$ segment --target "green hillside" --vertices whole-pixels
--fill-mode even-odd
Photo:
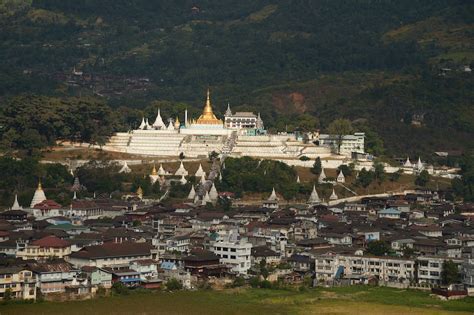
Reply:
[[[383,0],[312,0],[224,0],[126,1],[3,0],[0,5],[0,98],[3,108],[16,103],[10,99],[25,93],[62,98],[73,96],[97,98],[113,107],[127,107],[135,110],[120,109],[122,126],[132,126],[142,110],[152,113],[158,102],[164,104],[165,114],[176,114],[175,103],[182,103],[178,108],[193,107],[196,111],[201,107],[205,88],[211,85],[215,107],[222,113],[229,102],[233,108],[260,111],[269,128],[293,130],[297,129],[324,128],[336,117],[350,118],[360,129],[374,131],[381,136],[390,155],[421,154],[427,155],[440,150],[465,150],[474,147],[474,87],[472,74],[463,70],[474,61],[474,5],[468,0]]]

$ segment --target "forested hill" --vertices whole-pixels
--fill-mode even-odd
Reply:
[[[138,0],[2,0],[0,6],[0,95],[3,108],[21,103],[13,98],[25,93],[60,98],[79,96],[120,108],[116,117],[124,127],[134,123],[141,113],[123,107],[153,112],[159,102],[169,114],[175,114],[176,109],[190,106],[201,109],[205,87],[211,86],[214,104],[222,113],[228,102],[236,109],[260,110],[268,127],[291,130],[298,129],[325,128],[336,117],[348,118],[360,129],[381,135],[389,154],[425,153],[442,150],[466,150],[474,145],[474,81],[469,69],[474,59],[474,4],[469,0],[241,0],[168,0],[160,1]],[[9,111],[10,122],[3,122],[7,127],[16,113]]]

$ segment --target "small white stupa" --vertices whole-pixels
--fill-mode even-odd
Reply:
[[[192,200],[195,198],[196,194],[195,188],[193,184],[191,188],[191,189],[188,195],[187,199]]]
[[[299,185],[300,181],[301,183],[300,178],[298,174],[296,181]]]
[[[329,198],[331,200],[337,200],[338,198],[338,197],[335,192],[334,187],[331,195]]]
[[[182,161],[181,161],[180,165],[176,172],[175,173],[176,176],[186,176],[188,175],[188,171],[185,168]]]
[[[162,164],[160,164],[160,166],[157,173],[158,173],[159,176],[163,176],[167,175],[167,173],[164,169]]]
[[[272,192],[268,199],[266,200],[271,201],[278,201],[278,197],[277,197],[275,189],[273,187]]]
[[[308,200],[308,204],[317,204],[321,202],[321,201],[317,192],[314,185],[313,184],[313,189],[310,196]]]
[[[158,109],[157,116],[154,123],[153,123],[152,127],[156,129],[165,129],[166,127],[165,123],[163,121],[161,116],[160,109]]]
[[[339,183],[345,183],[345,177],[342,171],[340,171],[337,177],[336,181]]]
[[[200,181],[201,184],[205,184],[206,181],[205,174],[206,173],[202,174]]]
[[[187,181],[185,177],[185,175],[181,175],[180,184],[184,185],[188,182]]]
[[[144,130],[146,127],[147,126],[145,122],[145,118],[143,116],[142,119],[141,123],[139,127],[140,130]]]
[[[195,174],[196,177],[202,177],[203,174],[205,177],[205,173],[203,169],[201,164],[199,164],[199,166]]]
[[[420,171],[424,169],[424,164],[422,162],[420,157],[419,157],[416,165],[416,169]]]
[[[402,165],[407,168],[412,168],[413,166],[413,165],[410,160],[408,156],[404,164]]]
[[[318,179],[318,183],[325,183],[326,175],[324,171],[324,167],[323,169],[322,167],[321,172]]]
[[[18,199],[18,196],[19,195],[15,194],[14,202],[10,210],[20,210],[24,209],[19,205]]]
[[[38,186],[35,192],[32,200],[30,206],[30,208],[32,208],[37,204],[41,203],[42,201],[46,200],[46,197],[44,191],[43,192],[41,181],[38,184]]]
[[[122,167],[119,171],[119,173],[130,173],[131,171],[131,170],[126,161],[124,161],[124,163]]]
[[[218,193],[214,183],[213,183],[211,187],[209,192],[209,196],[212,202],[213,202],[217,201],[218,197]]]
[[[202,205],[206,205],[207,203],[211,203],[212,201],[210,197],[209,192],[206,192],[206,193],[202,200]]]

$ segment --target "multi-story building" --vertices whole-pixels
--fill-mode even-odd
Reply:
[[[377,277],[380,283],[385,283],[392,282],[408,284],[414,278],[415,270],[415,260],[387,257],[377,257],[346,255],[321,255],[315,257],[315,270],[317,279],[324,281],[332,281],[338,278],[347,277],[363,279],[367,279],[370,277]]]
[[[365,133],[355,133],[352,135],[343,135],[341,141],[340,154],[349,155],[354,152],[357,153],[365,153],[364,145],[365,139]],[[333,152],[337,152],[338,150],[339,135],[321,134],[319,136],[319,146],[327,146],[331,148]]]
[[[67,287],[74,285],[77,276],[79,271],[71,267],[71,265],[64,261],[60,260],[56,260],[43,263],[33,263],[29,266],[36,276],[37,280],[37,286],[43,294],[65,292]]]
[[[21,267],[2,267],[0,270],[0,299],[4,299],[8,291],[11,298],[16,299],[36,299],[36,278],[32,271]]]
[[[16,256],[25,260],[31,259],[36,260],[42,260],[50,258],[59,258],[61,259],[67,257],[71,252],[71,246],[69,242],[61,239],[53,235],[51,235],[32,242],[28,244],[24,247],[18,248]]]
[[[264,128],[263,122],[260,116],[260,114],[256,115],[251,112],[240,112],[232,113],[229,105],[225,113],[224,118],[225,127],[229,129],[259,129],[263,130]]]
[[[460,267],[463,261],[459,259],[453,259],[445,257],[425,256],[418,256],[417,259],[417,277],[418,283],[437,284],[435,285],[441,284],[443,265],[446,260],[451,260],[455,263]]]
[[[220,257],[220,263],[230,266],[232,271],[241,274],[247,274],[247,272],[251,266],[251,254],[252,244],[243,239],[239,239],[235,234],[231,234],[226,240],[216,242],[213,246],[213,252]]]

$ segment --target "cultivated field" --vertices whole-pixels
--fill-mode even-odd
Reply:
[[[45,302],[34,304],[10,304],[0,306],[0,314],[78,314],[82,315],[99,314],[221,314],[335,314],[382,314],[386,315],[405,314],[473,314],[474,308],[474,297],[455,301],[441,301],[424,292],[373,287],[349,287],[347,288],[308,290],[304,292],[285,290],[241,289],[218,291],[173,292],[143,293],[73,302]]]

